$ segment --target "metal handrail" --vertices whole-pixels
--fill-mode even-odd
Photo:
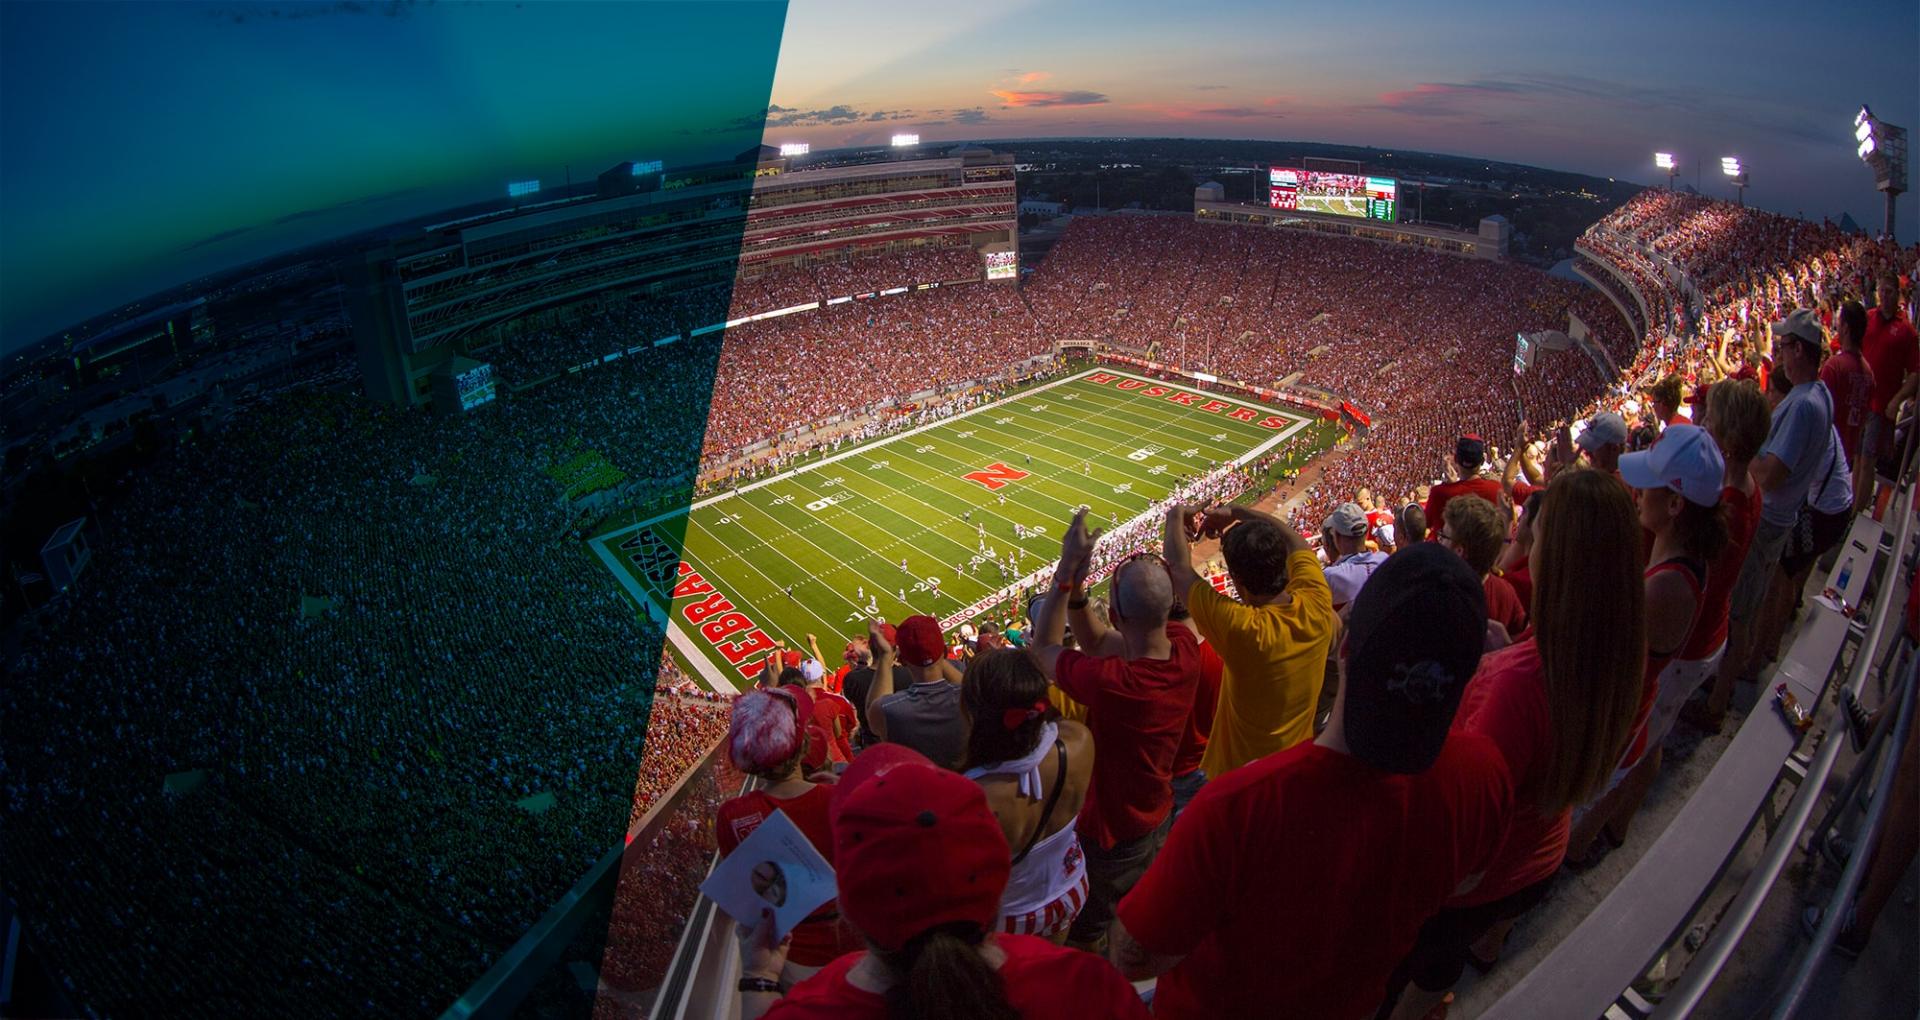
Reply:
[[[1915,703],[1915,685],[1920,676],[1920,656],[1912,656],[1906,670],[1892,739],[1885,748],[1875,787],[1876,794],[1861,829],[1861,835],[1824,910],[1821,924],[1772,1016],[1774,1020],[1790,1020],[1807,994],[1815,975],[1849,915],[1852,898],[1862,879],[1879,837],[1905,744],[1910,737]]]
[[[1829,738],[1823,743],[1765,851],[1761,861],[1727,911],[1716,932],[1661,1003],[1655,1016],[1682,1018],[1690,1016],[1732,956],[1797,847],[1797,835],[1805,829],[1821,797],[1844,740]],[[1874,660],[1872,651],[1883,634],[1891,608],[1897,600],[1897,582],[1912,532],[1917,495],[1920,491],[1912,479],[1914,443],[1910,440],[1903,452],[1901,476],[1906,485],[1889,504],[1888,511],[1899,515],[1900,526],[1890,552],[1886,579],[1881,583],[1860,650],[1856,652],[1844,682],[1848,690],[1859,691]]]

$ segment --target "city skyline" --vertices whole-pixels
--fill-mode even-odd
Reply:
[[[778,38],[770,102],[703,65],[702,48],[738,42],[715,34],[713,5],[654,3],[7,4],[0,8],[0,335],[9,350],[166,287],[336,237],[502,194],[507,179],[587,177],[621,159],[714,160],[761,116],[764,142],[807,141],[817,149],[872,143],[909,130],[931,143],[1047,137],[1181,137],[1322,142],[1447,153],[1661,185],[1651,153],[1672,150],[1705,195],[1731,197],[1717,160],[1737,154],[1751,171],[1748,204],[1817,219],[1848,214],[1870,231],[1881,227],[1881,197],[1851,150],[1850,119],[1863,101],[1888,121],[1920,130],[1911,59],[1920,40],[1920,12],[1888,1],[1814,10],[1787,4],[1614,5],[1603,14],[1494,1],[1447,10],[1389,0],[1353,16],[1227,0],[1181,6],[992,0],[915,18],[873,0],[724,4],[726,31]],[[1910,200],[1901,210],[1899,235],[1911,240],[1920,221]],[[1836,24],[1869,41],[1841,50]]]

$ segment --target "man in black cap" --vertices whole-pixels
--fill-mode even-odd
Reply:
[[[1486,457],[1486,445],[1481,437],[1472,434],[1458,438],[1452,459],[1443,465],[1444,478],[1441,483],[1433,486],[1424,509],[1429,527],[1436,527],[1443,520],[1446,503],[1456,496],[1477,495],[1498,507],[1502,493],[1500,480],[1482,472]]]
[[[1424,543],[1389,557],[1351,605],[1341,660],[1342,682],[1329,725],[1316,739],[1241,767],[1209,783],[1184,810],[1163,850],[1120,907],[1111,956],[1130,979],[1159,975],[1156,1016],[1293,1015],[1349,1020],[1371,1015],[1385,996],[1387,981],[1424,923],[1463,880],[1483,869],[1502,838],[1512,803],[1512,781],[1499,751],[1477,734],[1449,732],[1454,712],[1481,655],[1486,619],[1483,586],[1462,560],[1437,544]]]

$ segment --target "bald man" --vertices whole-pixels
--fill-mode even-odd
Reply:
[[[1097,612],[1085,592],[1092,550],[1099,533],[1086,531],[1083,510],[1067,530],[1054,586],[1037,611],[1034,654],[1052,683],[1088,709],[1087,722],[1099,749],[1089,790],[1077,825],[1088,867],[1092,895],[1073,926],[1070,942],[1088,948],[1099,948],[1118,902],[1145,871],[1164,841],[1171,822],[1173,765],[1192,707],[1202,668],[1196,636],[1183,624],[1169,622],[1175,595],[1163,560],[1145,553],[1123,561],[1113,574],[1110,610]],[[1063,649],[1065,630],[1070,619],[1079,650]]]

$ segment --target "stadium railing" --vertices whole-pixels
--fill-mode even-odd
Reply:
[[[629,830],[622,844],[606,852],[544,915],[441,1015],[441,1020],[502,1018],[513,1015],[527,995],[551,969],[589,918],[605,912],[617,893],[621,874],[630,855],[645,852],[681,804],[695,794],[695,781],[704,772],[719,766],[725,739],[717,740]],[[711,902],[701,896],[694,915],[697,921],[701,910],[711,910]]]
[[[1803,747],[1805,734],[1788,726],[1764,689],[1737,734],[1676,817],[1626,875],[1576,928],[1483,1014],[1487,1018],[1689,1016],[1731,958],[1786,865],[1801,845],[1801,835],[1825,792],[1844,738],[1845,720],[1827,717],[1827,734],[1815,753]],[[1901,480],[1883,526],[1864,514],[1857,516],[1827,583],[1849,608],[1871,601],[1869,613],[1836,606],[1828,598],[1808,599],[1809,616],[1770,682],[1787,686],[1808,710],[1819,713],[1830,703],[1835,676],[1858,696],[1871,680],[1884,687],[1888,676],[1905,676],[1911,690],[1911,669],[1892,665],[1909,650],[1893,608],[1902,604],[1908,585],[1917,496],[1911,442],[1902,458]],[[1694,921],[1744,847],[1756,821],[1765,821],[1766,839],[1759,864],[1746,879],[1676,984],[1652,1002],[1633,988]],[[1783,782],[1797,786],[1784,814],[1773,816],[1774,794]],[[1796,995],[1820,960],[1816,955],[1795,983]],[[1841,652],[1851,642],[1854,657],[1841,669]]]

